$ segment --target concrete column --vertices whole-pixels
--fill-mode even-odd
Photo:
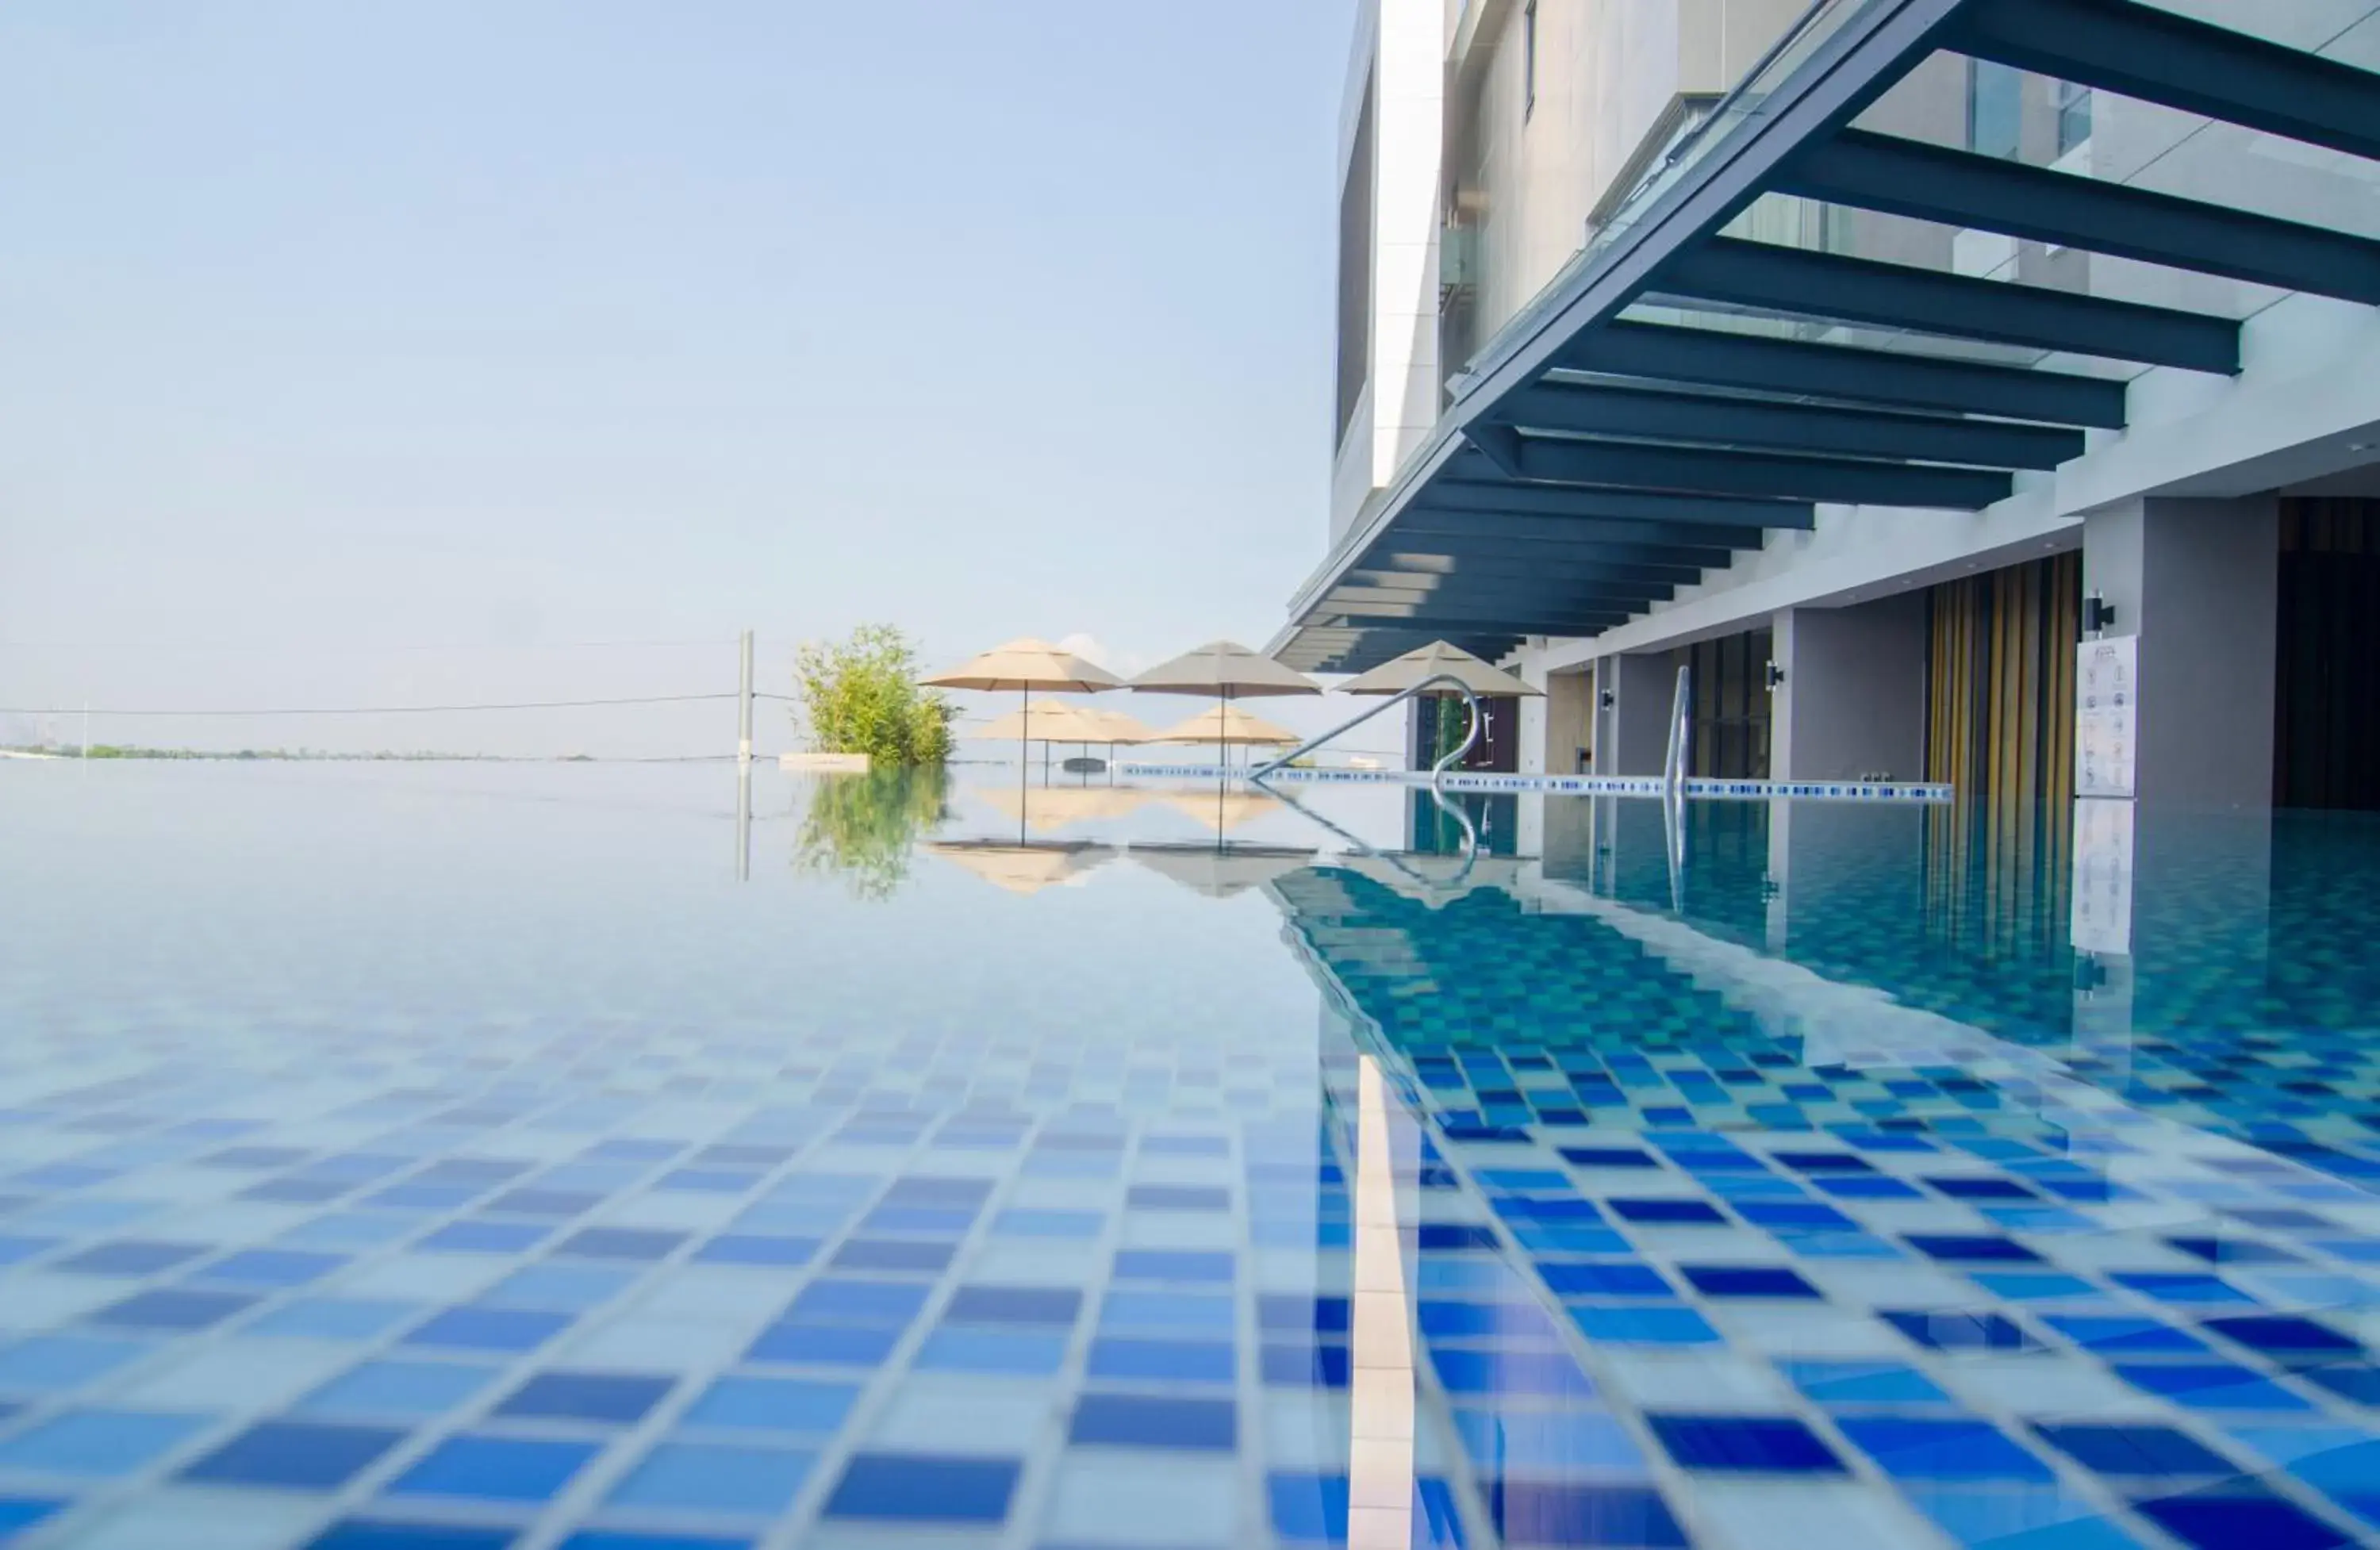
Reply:
[[[1912,591],[1852,607],[1789,609],[1775,615],[1772,650],[1785,676],[1772,696],[1771,771],[1778,780],[1819,781],[1850,780],[1867,773],[1888,773],[1897,780],[1921,779],[1925,758],[1927,644],[1925,606],[1922,593]]]
[[[2116,610],[2109,634],[2139,636],[2136,795],[2144,803],[2207,808],[2270,809],[2273,794],[2278,550],[2277,497],[2267,495],[2234,500],[2138,499],[2087,515],[2084,526],[2084,587]]]
[[[1580,750],[1591,748],[1591,675],[1583,671],[1549,672],[1544,683],[1542,756],[1544,770],[1555,774],[1574,774],[1580,768]]]
[[[1660,776],[1669,744],[1670,714],[1674,700],[1676,670],[1669,653],[1606,657],[1597,662],[1597,683],[1611,693],[1614,704],[1598,708],[1594,749],[1597,773],[1600,775]]]

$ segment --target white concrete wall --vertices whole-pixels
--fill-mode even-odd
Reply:
[[[1771,770],[1778,780],[1846,780],[1874,773],[1911,781],[1924,778],[1927,654],[1926,613],[1923,597],[1912,591],[1842,609],[1795,608],[1775,615],[1773,659],[1785,672],[1772,697]]]
[[[2110,633],[2138,637],[2136,793],[2142,802],[2190,807],[2258,809],[2270,807],[2273,793],[2278,548],[2277,499],[2265,497],[2229,501],[2136,500],[2092,514],[2085,526],[2084,586],[2118,610]]]

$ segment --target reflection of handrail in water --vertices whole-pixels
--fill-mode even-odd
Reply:
[[[1433,879],[1409,867],[1398,855],[1377,850],[1356,835],[1283,792],[1265,783],[1259,773],[1249,776],[1249,783],[1263,790],[1297,813],[1342,839],[1358,854],[1383,862],[1428,892],[1461,887],[1466,882],[1478,858],[1480,843],[1475,828],[1460,805],[1451,803],[1433,785],[1427,789],[1436,805],[1453,818],[1464,834],[1462,866],[1451,879]]]
[[[1303,743],[1249,771],[1248,780],[1257,781],[1396,705],[1411,699],[1438,684],[1450,685],[1461,693],[1469,708],[1469,724],[1462,743],[1437,761],[1431,770],[1431,788],[1435,792],[1447,769],[1468,754],[1477,742],[1484,725],[1483,710],[1475,692],[1457,675],[1437,672],[1387,697],[1350,720]]]

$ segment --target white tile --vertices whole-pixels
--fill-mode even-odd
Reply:
[[[669,1191],[643,1193],[613,1202],[598,1210],[590,1220],[604,1226],[632,1227],[699,1231],[723,1227],[750,1202],[739,1194],[694,1191]]]
[[[640,1370],[682,1371],[726,1362],[740,1353],[750,1341],[748,1329],[709,1319],[660,1319],[630,1314],[568,1342],[568,1359],[575,1363]]]
[[[1135,1212],[1126,1217],[1120,1242],[1126,1247],[1218,1249],[1230,1248],[1239,1243],[1243,1232],[1238,1223],[1227,1213],[1157,1212]]]
[[[1120,1201],[1122,1187],[1117,1181],[1037,1177],[1020,1178],[1010,1191],[1004,1205],[1021,1207],[1106,1210]]]
[[[1268,1391],[1263,1400],[1263,1456],[1269,1467],[1289,1471],[1326,1471],[1344,1468],[1349,1458],[1353,1426],[1351,1401],[1342,1395],[1306,1391]]]
[[[1700,1477],[1692,1492],[1677,1499],[1697,1544],[1709,1544],[1729,1550],[1803,1550],[1822,1545],[1828,1550],[1925,1550],[1949,1542],[1893,1496],[1860,1483],[1840,1480],[1779,1483]]]
[[[184,1205],[172,1218],[172,1232],[193,1241],[232,1245],[259,1243],[274,1239],[316,1217],[322,1211],[319,1205],[281,1205],[263,1202],[228,1200],[201,1205]],[[236,1178],[245,1179],[246,1175],[231,1174]]]
[[[153,1488],[79,1529],[71,1542],[79,1550],[274,1550],[307,1542],[332,1513],[325,1501],[266,1491],[217,1491],[166,1485]]]
[[[994,1241],[980,1248],[968,1263],[963,1278],[974,1282],[1029,1286],[1080,1285],[1097,1280],[1108,1252],[1098,1245],[1066,1241],[1037,1240],[1028,1241]]]
[[[50,1273],[40,1270],[12,1269],[5,1274],[5,1294],[0,1294],[0,1327],[26,1330],[49,1329],[108,1303],[127,1298],[142,1290],[142,1283],[105,1277]]]
[[[1600,1374],[1609,1387],[1646,1408],[1695,1408],[1730,1411],[1767,1409],[1786,1403],[1789,1390],[1767,1360],[1720,1351],[1605,1349],[1597,1352]]]
[[[2040,1354],[1977,1354],[1956,1357],[1937,1368],[1937,1374],[1953,1397],[1969,1403],[2001,1409],[2028,1419],[2143,1418],[2168,1414],[2171,1407],[2133,1388],[2098,1362]]]
[[[1189,1454],[1086,1449],[1067,1452],[1056,1471],[1042,1539],[1050,1542],[1179,1548],[1231,1545],[1242,1542],[1239,1477],[1234,1460],[1227,1457],[1208,1459]]]
[[[771,1320],[790,1302],[803,1278],[799,1271],[778,1274],[703,1265],[686,1265],[668,1273],[636,1305],[639,1315],[656,1318],[714,1318],[747,1327]]]
[[[196,1348],[116,1396],[118,1402],[165,1409],[259,1411],[276,1408],[358,1362],[358,1350],[345,1344],[234,1338]]]
[[[988,1379],[977,1381],[921,1375],[904,1384],[877,1420],[869,1446],[913,1452],[1003,1455],[1032,1454],[1055,1446],[1062,1417],[1058,1396],[1050,1385]]]
[[[340,1278],[336,1290],[344,1296],[453,1303],[470,1300],[513,1268],[510,1262],[499,1256],[472,1254],[409,1254],[366,1265]]]

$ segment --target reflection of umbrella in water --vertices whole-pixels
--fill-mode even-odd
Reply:
[[[1196,891],[1215,898],[1227,898],[1260,886],[1310,863],[1315,854],[1311,849],[1255,845],[1215,846],[1204,842],[1185,845],[1135,842],[1127,851],[1130,858]]]
[[[1222,831],[1238,827],[1281,807],[1281,799],[1269,793],[1241,790],[1219,792],[1213,799],[1196,792],[1172,793],[1161,797],[1165,804],[1215,831],[1219,842]]]
[[[1110,785],[1062,785],[1042,787],[979,789],[977,793],[1006,816],[1016,817],[1035,830],[1046,832],[1075,823],[1120,818],[1135,811],[1153,795],[1141,788]]]
[[[1090,843],[958,841],[931,842],[927,848],[1005,890],[1023,896],[1054,886],[1075,886],[1117,854],[1113,847]]]

